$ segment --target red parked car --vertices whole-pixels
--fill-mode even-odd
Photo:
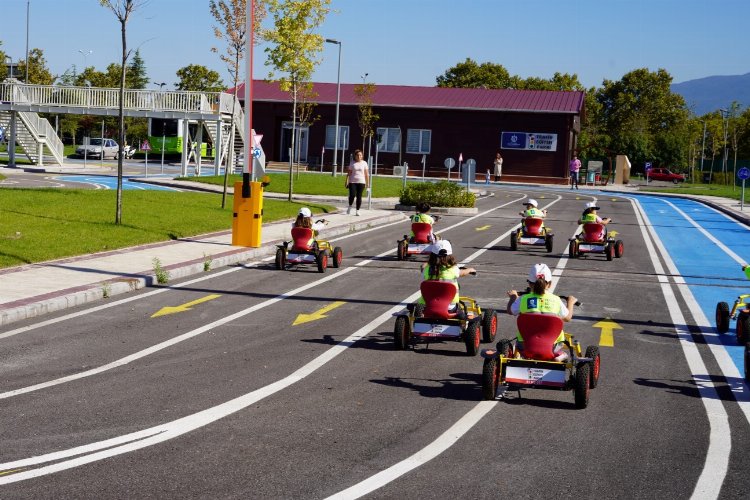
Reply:
[[[684,175],[671,172],[668,168],[652,168],[648,173],[648,178],[651,180],[666,181],[670,181],[675,184],[686,181]]]

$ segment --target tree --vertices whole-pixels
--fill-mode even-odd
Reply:
[[[570,75],[566,73],[562,74],[556,71],[551,79],[545,79],[537,77],[530,77],[525,80],[519,80],[515,88],[529,90],[567,91],[581,91],[585,90],[584,86],[579,82],[577,74]]]
[[[41,49],[35,48],[30,50],[29,55],[28,62],[24,60],[20,61],[16,70],[18,75],[25,75],[27,63],[28,63],[28,84],[46,85],[50,85],[54,82],[55,78],[51,73],[47,67],[45,58]]]
[[[323,37],[315,32],[323,22],[330,9],[331,0],[268,0],[268,9],[274,20],[274,28],[264,32],[264,38],[271,45],[264,49],[268,56],[266,64],[272,67],[268,79],[276,79],[274,72],[285,73],[278,80],[282,90],[289,92],[293,100],[292,127],[292,151],[295,151],[296,120],[297,104],[301,85],[309,81],[316,65],[320,62],[319,55],[323,47]],[[292,165],[290,166],[288,201],[292,200],[293,186]]]
[[[232,78],[235,95],[232,108],[233,118],[236,113],[235,106],[237,99],[236,93],[239,81],[240,67],[240,62],[244,55],[246,44],[247,31],[246,27],[247,17],[247,0],[209,0],[209,7],[211,14],[219,25],[213,27],[215,37],[226,41],[226,47],[224,53],[220,54],[220,59],[225,63]],[[265,0],[256,0],[253,4],[253,16],[255,20],[253,27],[254,33],[260,33],[259,27],[266,14]],[[228,175],[232,161],[231,155],[227,155],[227,163],[225,167],[224,180],[221,207],[225,208],[227,191]],[[252,141],[252,131],[246,131],[246,140]],[[233,120],[230,137],[234,138],[234,122]],[[218,48],[212,46],[211,51],[215,53],[219,52]],[[246,158],[246,161],[250,162],[252,158]],[[246,82],[247,86],[252,82]]]
[[[379,119],[379,115],[374,112],[372,106],[372,97],[376,91],[375,83],[364,83],[363,84],[354,86],[354,93],[357,97],[358,103],[358,122],[362,136],[362,151],[365,152],[365,142],[374,135],[374,124]],[[372,152],[368,150],[368,159]]]
[[[8,77],[8,69],[6,65],[6,59],[7,55],[4,51],[0,49],[0,82],[4,80]],[[0,39],[0,45],[1,47],[3,42]]]
[[[217,92],[222,92],[226,87],[220,77],[218,72],[211,70],[201,65],[191,64],[177,70],[176,74],[179,80],[176,86],[177,90],[186,91]]]
[[[100,0],[100,4],[104,7],[112,11],[120,24],[121,44],[121,57],[119,87],[119,99],[118,119],[119,123],[118,144],[119,143],[116,207],[115,224],[121,224],[122,220],[122,204],[123,160],[122,148],[124,144],[125,130],[123,102],[126,79],[126,65],[129,54],[127,47],[127,24],[132,13],[147,3],[147,0]]]
[[[464,62],[457,64],[436,78],[438,87],[463,88],[489,88],[493,89],[514,88],[517,82],[502,65],[486,62],[480,65],[468,57]]]
[[[150,81],[147,75],[147,71],[139,50],[135,50],[131,64],[127,66],[126,77],[126,88],[133,89],[145,89]]]

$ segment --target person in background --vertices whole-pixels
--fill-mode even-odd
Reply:
[[[570,162],[569,166],[571,185],[571,190],[578,189],[579,181],[578,177],[581,166],[581,162],[577,157],[575,154]]]
[[[494,163],[494,178],[495,182],[499,182],[502,174],[503,159],[499,151],[498,151],[495,158]]]
[[[488,168],[485,175],[485,184],[488,185],[490,184],[491,174],[490,170]]]
[[[359,217],[362,200],[362,195],[365,189],[369,189],[369,170],[367,162],[363,160],[363,152],[357,148],[354,152],[353,162],[349,165],[344,186],[348,188],[349,192],[347,215],[351,214],[353,204],[356,198],[356,204],[355,215]]]

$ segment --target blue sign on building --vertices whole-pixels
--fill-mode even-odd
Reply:
[[[501,132],[501,148],[506,149],[526,149],[527,133],[511,132]]]

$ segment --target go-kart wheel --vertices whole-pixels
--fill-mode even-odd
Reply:
[[[623,256],[624,252],[624,244],[622,240],[617,240],[615,243],[614,251],[615,255],[616,258],[620,258]]]
[[[514,232],[511,233],[510,238],[510,248],[512,251],[516,251],[518,247],[518,233],[514,231]]]
[[[494,400],[497,392],[498,383],[500,376],[500,370],[499,368],[500,364],[498,358],[484,359],[482,378],[482,394],[484,400]]]
[[[496,335],[497,329],[497,318],[494,310],[490,308],[483,310],[482,315],[482,342],[488,343],[494,341]]]
[[[341,248],[336,246],[333,250],[332,257],[332,264],[334,268],[339,268],[341,264],[343,257],[343,252]]]
[[[466,347],[467,353],[470,356],[475,356],[479,353],[480,340],[479,321],[471,321],[467,327],[466,331],[464,333],[464,339]]]
[[[280,248],[276,251],[275,261],[275,265],[277,270],[284,270],[286,266],[286,253],[284,249]]]
[[[413,313],[415,318],[420,318],[424,316],[424,312],[425,306],[424,304],[416,303],[414,306]]]
[[[750,385],[750,342],[745,344],[744,355],[744,378],[746,383]]]
[[[590,385],[590,363],[583,363],[578,365],[576,372],[574,390],[575,402],[576,408],[583,409],[587,407],[589,401]]]
[[[396,349],[405,350],[408,348],[411,336],[410,333],[409,322],[407,317],[403,315],[397,317],[394,329],[394,342]]]
[[[605,249],[606,257],[607,261],[612,261],[614,257],[615,252],[614,245],[613,243],[607,243],[605,247]]]
[[[750,341],[750,314],[741,310],[737,318],[736,327],[736,337],[738,344],[742,345],[749,341]]]
[[[548,235],[547,235],[545,243],[546,251],[549,253],[553,251],[553,249],[554,235],[550,234]]]
[[[321,273],[325,272],[328,262],[328,256],[326,251],[320,251],[316,255],[317,270]]]
[[[719,333],[726,333],[729,329],[729,324],[730,320],[729,315],[729,305],[725,302],[718,302],[716,308],[716,328]]]
[[[594,359],[590,364],[590,388],[593,389],[597,387],[599,378],[600,370],[600,354],[598,346],[588,346],[585,352],[585,357]]]
[[[578,243],[576,240],[572,240],[569,244],[569,258],[573,259],[577,258],[578,254],[577,253],[578,247]]]
[[[404,239],[404,240],[399,241],[398,247],[397,249],[398,259],[401,260],[407,260],[408,258],[408,244],[409,246],[408,240]]]

